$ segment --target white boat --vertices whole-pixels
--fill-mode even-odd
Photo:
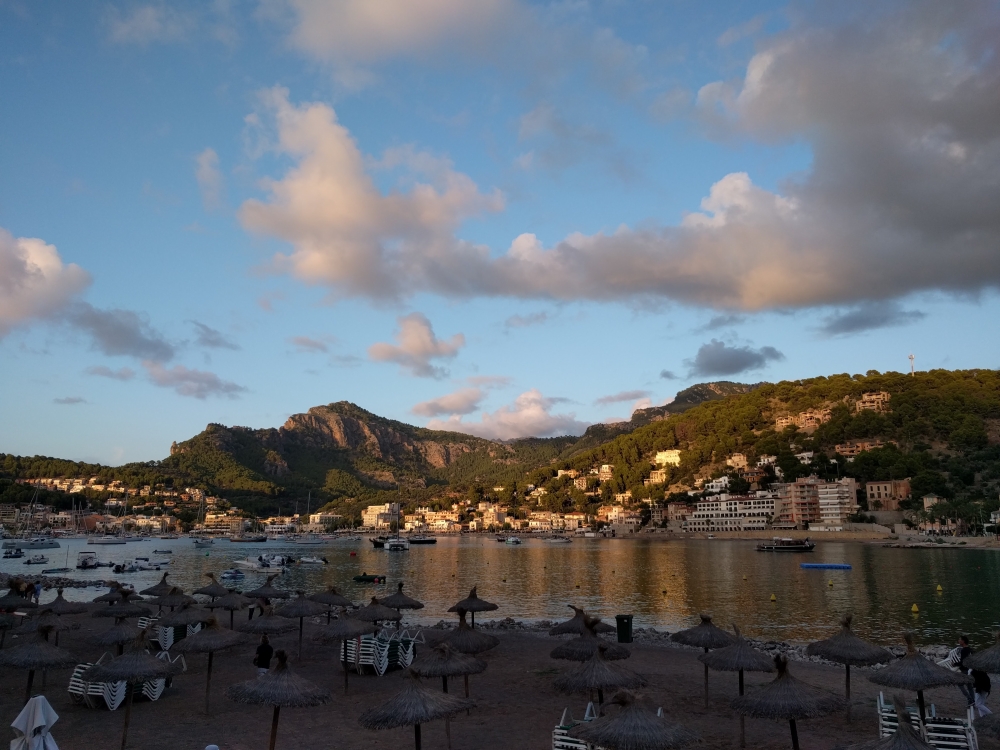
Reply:
[[[232,561],[233,565],[242,568],[257,570],[268,570],[274,572],[282,572],[285,566],[290,564],[294,561],[289,557],[282,555],[261,555],[257,557],[249,557]]]
[[[304,556],[298,559],[298,563],[305,565],[321,565],[328,564],[328,560],[325,558],[321,558],[310,556]]]
[[[310,533],[303,537],[300,537],[294,540],[294,544],[299,545],[319,545],[325,542],[318,535]]]
[[[241,580],[245,578],[245,573],[237,568],[232,568],[223,571],[220,575],[220,580]]]
[[[140,569],[133,560],[127,560],[113,566],[113,572],[117,574],[138,572]]]
[[[45,555],[37,554],[32,556],[25,560],[23,564],[28,565],[47,564],[49,560]]]
[[[557,537],[551,537],[546,540],[551,543],[556,543],[565,544],[572,543],[572,539],[565,537],[555,536]]]
[[[505,544],[510,545],[519,545],[523,542],[516,536],[508,536],[505,540]]]
[[[97,569],[100,565],[96,553],[92,552],[79,552],[77,561],[76,568],[85,570],[92,569]]]
[[[3,542],[2,549],[51,549],[61,547],[60,543],[54,539],[46,537],[36,537],[34,538],[27,538],[8,540]]]
[[[127,543],[123,538],[110,535],[106,535],[98,537],[89,537],[87,543],[90,545],[123,545]]]
[[[204,548],[212,546],[214,543],[214,539],[210,538],[195,538],[193,545],[196,548]]]
[[[408,551],[410,548],[410,543],[407,539],[396,537],[398,538],[390,538],[384,542],[384,549],[387,551]]]

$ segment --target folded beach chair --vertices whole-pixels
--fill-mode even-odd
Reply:
[[[898,718],[892,703],[885,700],[884,693],[880,691],[877,701],[877,706],[880,737],[888,737],[895,733],[898,726]],[[923,731],[919,719],[919,712],[917,708],[908,706],[912,725],[915,730],[923,735]],[[933,703],[929,708],[930,715],[933,716],[936,710]]]
[[[927,743],[941,750],[978,750],[978,741],[973,724],[972,708],[970,708],[965,719],[949,719],[937,717],[931,717],[926,720],[924,726],[924,733]]]

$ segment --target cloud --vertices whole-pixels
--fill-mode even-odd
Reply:
[[[306,353],[324,353],[328,352],[328,346],[326,342],[305,336],[295,336],[287,339],[299,352]]]
[[[195,26],[195,20],[192,15],[178,11],[168,5],[137,5],[124,14],[113,8],[109,10],[108,21],[110,39],[116,43],[125,44],[147,45],[153,42],[172,42],[184,39]]]
[[[649,391],[643,390],[632,390],[620,392],[616,394],[599,397],[594,401],[595,405],[601,406],[644,399],[648,401],[649,396],[651,395]]]
[[[204,324],[197,321],[191,321],[197,331],[196,344],[203,347],[207,348],[239,350],[241,347],[222,333]]]
[[[454,415],[464,415],[475,411],[486,395],[485,391],[479,388],[465,388],[434,399],[416,404],[411,410],[415,414],[428,417],[434,417],[447,414]]]
[[[206,210],[220,210],[225,204],[223,178],[219,168],[219,158],[216,152],[211,148],[207,148],[195,157],[195,176],[201,191],[203,204]]]
[[[766,20],[766,15],[758,15],[741,24],[729,28],[720,35],[717,40],[718,46],[723,47],[729,46],[748,37],[751,37],[759,33],[763,27]]]
[[[292,243],[291,255],[278,257],[275,267],[341,294],[397,299],[424,292],[452,298],[505,297],[522,299],[616,301],[668,300],[730,312],[818,307],[895,299],[922,289],[969,294],[1000,287],[1000,180],[1000,98],[993,96],[1000,73],[1000,24],[990,2],[940,3],[921,1],[860,7],[854,13],[799,15],[786,32],[756,40],[756,50],[738,84],[715,81],[698,90],[697,114],[708,133],[765,144],[802,143],[812,151],[811,167],[782,181],[778,189],[764,189],[742,171],[719,176],[700,206],[677,225],[611,228],[595,234],[572,234],[548,247],[528,232],[495,251],[454,237],[463,218],[501,206],[448,166],[453,183],[383,195],[375,191],[349,136],[325,105],[290,106],[285,93],[271,93],[272,108],[280,123],[280,151],[297,159],[292,171],[273,183],[269,201],[245,203],[241,216],[245,227]],[[428,211],[411,211],[426,193]]]
[[[476,387],[493,388],[500,388],[508,386],[512,383],[512,378],[505,376],[471,376],[466,378],[467,382]]]
[[[784,355],[773,347],[767,346],[756,349],[746,346],[727,346],[724,342],[714,339],[700,347],[694,359],[688,362],[691,367],[690,375],[705,376],[725,376],[762,368],[770,361],[780,361],[785,359]]]
[[[143,365],[152,383],[160,387],[173,389],[178,395],[200,399],[204,399],[210,396],[224,396],[230,398],[236,398],[248,389],[232,382],[222,380],[219,376],[211,372],[192,369],[179,365],[168,368],[155,361],[144,361]]]
[[[65,309],[92,281],[88,273],[75,264],[64,264],[56,248],[37,238],[16,238],[0,227],[0,339],[15,327],[27,324],[33,320],[50,318]]]
[[[493,440],[508,440],[520,437],[547,437],[559,435],[580,435],[589,424],[576,420],[574,413],[556,414],[551,413],[555,400],[544,397],[536,388],[520,394],[513,404],[504,406],[492,413],[483,413],[479,422],[463,422],[460,416],[453,416],[446,420],[431,419],[427,428],[462,432]]]
[[[504,324],[506,328],[519,328],[532,326],[542,324],[548,320],[548,313],[542,312],[532,313],[524,316],[517,314],[511,316],[507,318]]]
[[[127,356],[159,362],[171,359],[174,355],[174,347],[158,332],[150,326],[145,316],[134,311],[121,309],[98,309],[85,302],[77,302],[66,312],[66,320],[72,325],[90,335],[94,348],[110,356]]]
[[[659,374],[659,378],[667,380],[674,380],[679,379],[677,375],[671,370],[663,369]]]
[[[717,330],[721,328],[729,327],[743,323],[747,319],[742,315],[728,314],[713,316],[707,323],[696,330],[702,332]]]
[[[607,131],[590,124],[576,124],[560,114],[551,103],[543,102],[520,118],[518,140],[535,144],[531,150],[517,157],[516,162],[520,169],[528,171],[537,166],[552,170],[561,171],[597,154],[604,154],[602,159],[613,174],[626,181],[634,179],[636,170],[630,166],[624,152],[616,148],[613,136]]]
[[[397,275],[406,268],[466,285],[463,269],[452,267],[456,254],[489,255],[485,248],[456,249],[455,229],[466,218],[503,207],[501,193],[482,194],[470,178],[454,171],[448,160],[407,148],[391,149],[370,166],[377,171],[401,171],[402,187],[386,195],[380,193],[366,169],[366,162],[348,131],[338,123],[333,108],[316,103],[296,107],[289,103],[287,90],[278,88],[260,94],[266,111],[276,119],[277,135],[276,151],[297,158],[297,163],[283,178],[269,183],[270,201],[248,200],[238,212],[245,229],[282,238],[293,245],[293,253],[274,257],[273,269],[290,273],[308,283],[327,285],[343,294],[383,298],[398,298],[410,287],[406,277]]]
[[[109,378],[114,380],[127,381],[133,379],[135,375],[135,371],[130,368],[125,367],[115,370],[106,366],[99,365],[86,368],[85,372],[90,375]]]
[[[59,405],[72,405],[83,404],[87,403],[86,398],[75,396],[70,397],[56,398],[52,402]]]
[[[873,302],[861,305],[851,310],[836,312],[826,317],[820,329],[821,333],[830,336],[846,335],[881,328],[905,325],[925,318],[926,314],[917,310],[903,310],[897,302]]]
[[[370,360],[382,362],[395,362],[415,376],[440,378],[447,375],[447,370],[431,365],[432,359],[452,359],[465,344],[464,334],[459,333],[446,340],[440,340],[435,336],[430,322],[423,314],[415,312],[397,319],[399,329],[396,335],[397,345],[380,342],[372,345],[368,351]]]

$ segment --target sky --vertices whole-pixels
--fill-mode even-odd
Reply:
[[[0,1],[0,452],[116,463],[159,459],[210,423],[270,428],[313,406],[347,399],[385,418],[499,439],[581,433],[589,424],[627,418],[635,408],[665,403],[684,387],[709,380],[770,381],[846,373],[916,369],[999,367],[1000,192],[1000,6],[991,1],[805,3],[665,0],[283,0],[69,3]]]

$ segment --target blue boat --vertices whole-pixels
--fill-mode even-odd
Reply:
[[[809,569],[827,569],[850,570],[852,569],[852,565],[848,564],[840,563],[800,563],[800,568]]]

